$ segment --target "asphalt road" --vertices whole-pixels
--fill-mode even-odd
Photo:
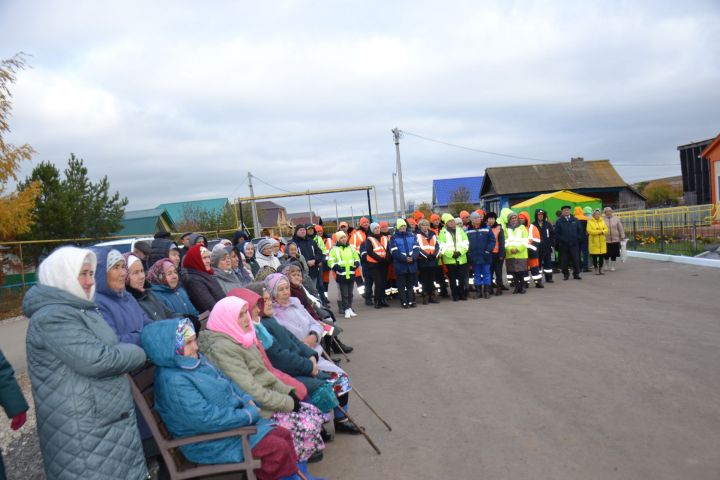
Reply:
[[[339,321],[345,330],[344,341],[357,347],[350,364],[343,363],[356,386],[394,428],[390,433],[354,395],[349,408],[384,453],[377,455],[361,437],[341,435],[326,447],[325,461],[311,466],[311,473],[333,479],[473,479],[493,480],[720,479],[720,324],[719,303],[720,270],[631,258],[629,263],[602,277],[585,273],[583,281],[557,281],[543,290],[530,289],[529,294],[417,307],[408,311],[394,307],[377,311],[357,303],[358,318]],[[0,346],[13,358],[24,353],[24,322],[0,323]],[[23,361],[14,361],[16,368],[22,369]]]

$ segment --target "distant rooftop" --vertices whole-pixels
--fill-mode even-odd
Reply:
[[[433,208],[441,206],[446,207],[451,201],[453,193],[460,187],[464,187],[470,192],[470,203],[477,203],[479,200],[479,194],[484,178],[483,176],[476,176],[474,177],[451,178],[445,179],[439,179],[433,180],[433,194],[432,204]]]
[[[213,199],[186,201],[161,204],[156,208],[168,210],[167,211],[174,223],[182,223],[184,219],[184,214],[186,209],[193,209],[202,210],[214,213],[222,212],[229,203],[227,198],[217,198]]]

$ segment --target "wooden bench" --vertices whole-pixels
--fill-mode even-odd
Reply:
[[[244,427],[227,431],[174,439],[169,433],[160,416],[154,408],[154,384],[155,366],[149,363],[143,367],[129,374],[132,395],[139,412],[149,427],[172,480],[188,479],[209,476],[244,472],[247,480],[256,480],[256,476],[253,470],[260,468],[261,461],[253,458],[249,442],[249,436],[257,431],[255,427]],[[240,463],[199,465],[187,460],[182,454],[178,447],[190,444],[206,441],[221,439],[230,437],[241,437],[244,462]]]

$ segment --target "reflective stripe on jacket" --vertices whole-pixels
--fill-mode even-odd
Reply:
[[[469,248],[469,241],[466,233],[461,227],[456,227],[454,235],[444,227],[440,232],[439,236],[440,250],[440,254],[443,258],[444,263],[447,265],[457,264],[462,265],[467,263],[467,252]],[[452,256],[455,252],[459,252],[460,255],[457,259]]]
[[[506,256],[507,259],[528,259],[528,253],[527,246],[528,232],[524,225],[519,225],[514,228],[508,226],[506,230],[507,235],[505,240]],[[517,252],[513,253],[513,249],[517,249]]]

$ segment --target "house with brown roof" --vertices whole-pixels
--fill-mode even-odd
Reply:
[[[289,213],[287,216],[289,224],[294,227],[295,226],[303,224],[311,224],[315,225],[322,222],[322,218],[313,211],[310,215],[306,210],[305,212]]]
[[[259,221],[261,228],[288,227],[288,219],[286,209],[282,206],[271,201],[258,201],[256,205],[258,212]]]
[[[540,194],[554,192],[560,190],[568,190],[591,197],[599,198],[604,206],[609,206],[615,209],[629,210],[645,208],[645,197],[622,179],[609,160],[595,160],[587,161],[582,158],[573,158],[570,162],[487,168],[485,174],[479,196],[485,210],[499,212],[503,208],[510,207]]]

